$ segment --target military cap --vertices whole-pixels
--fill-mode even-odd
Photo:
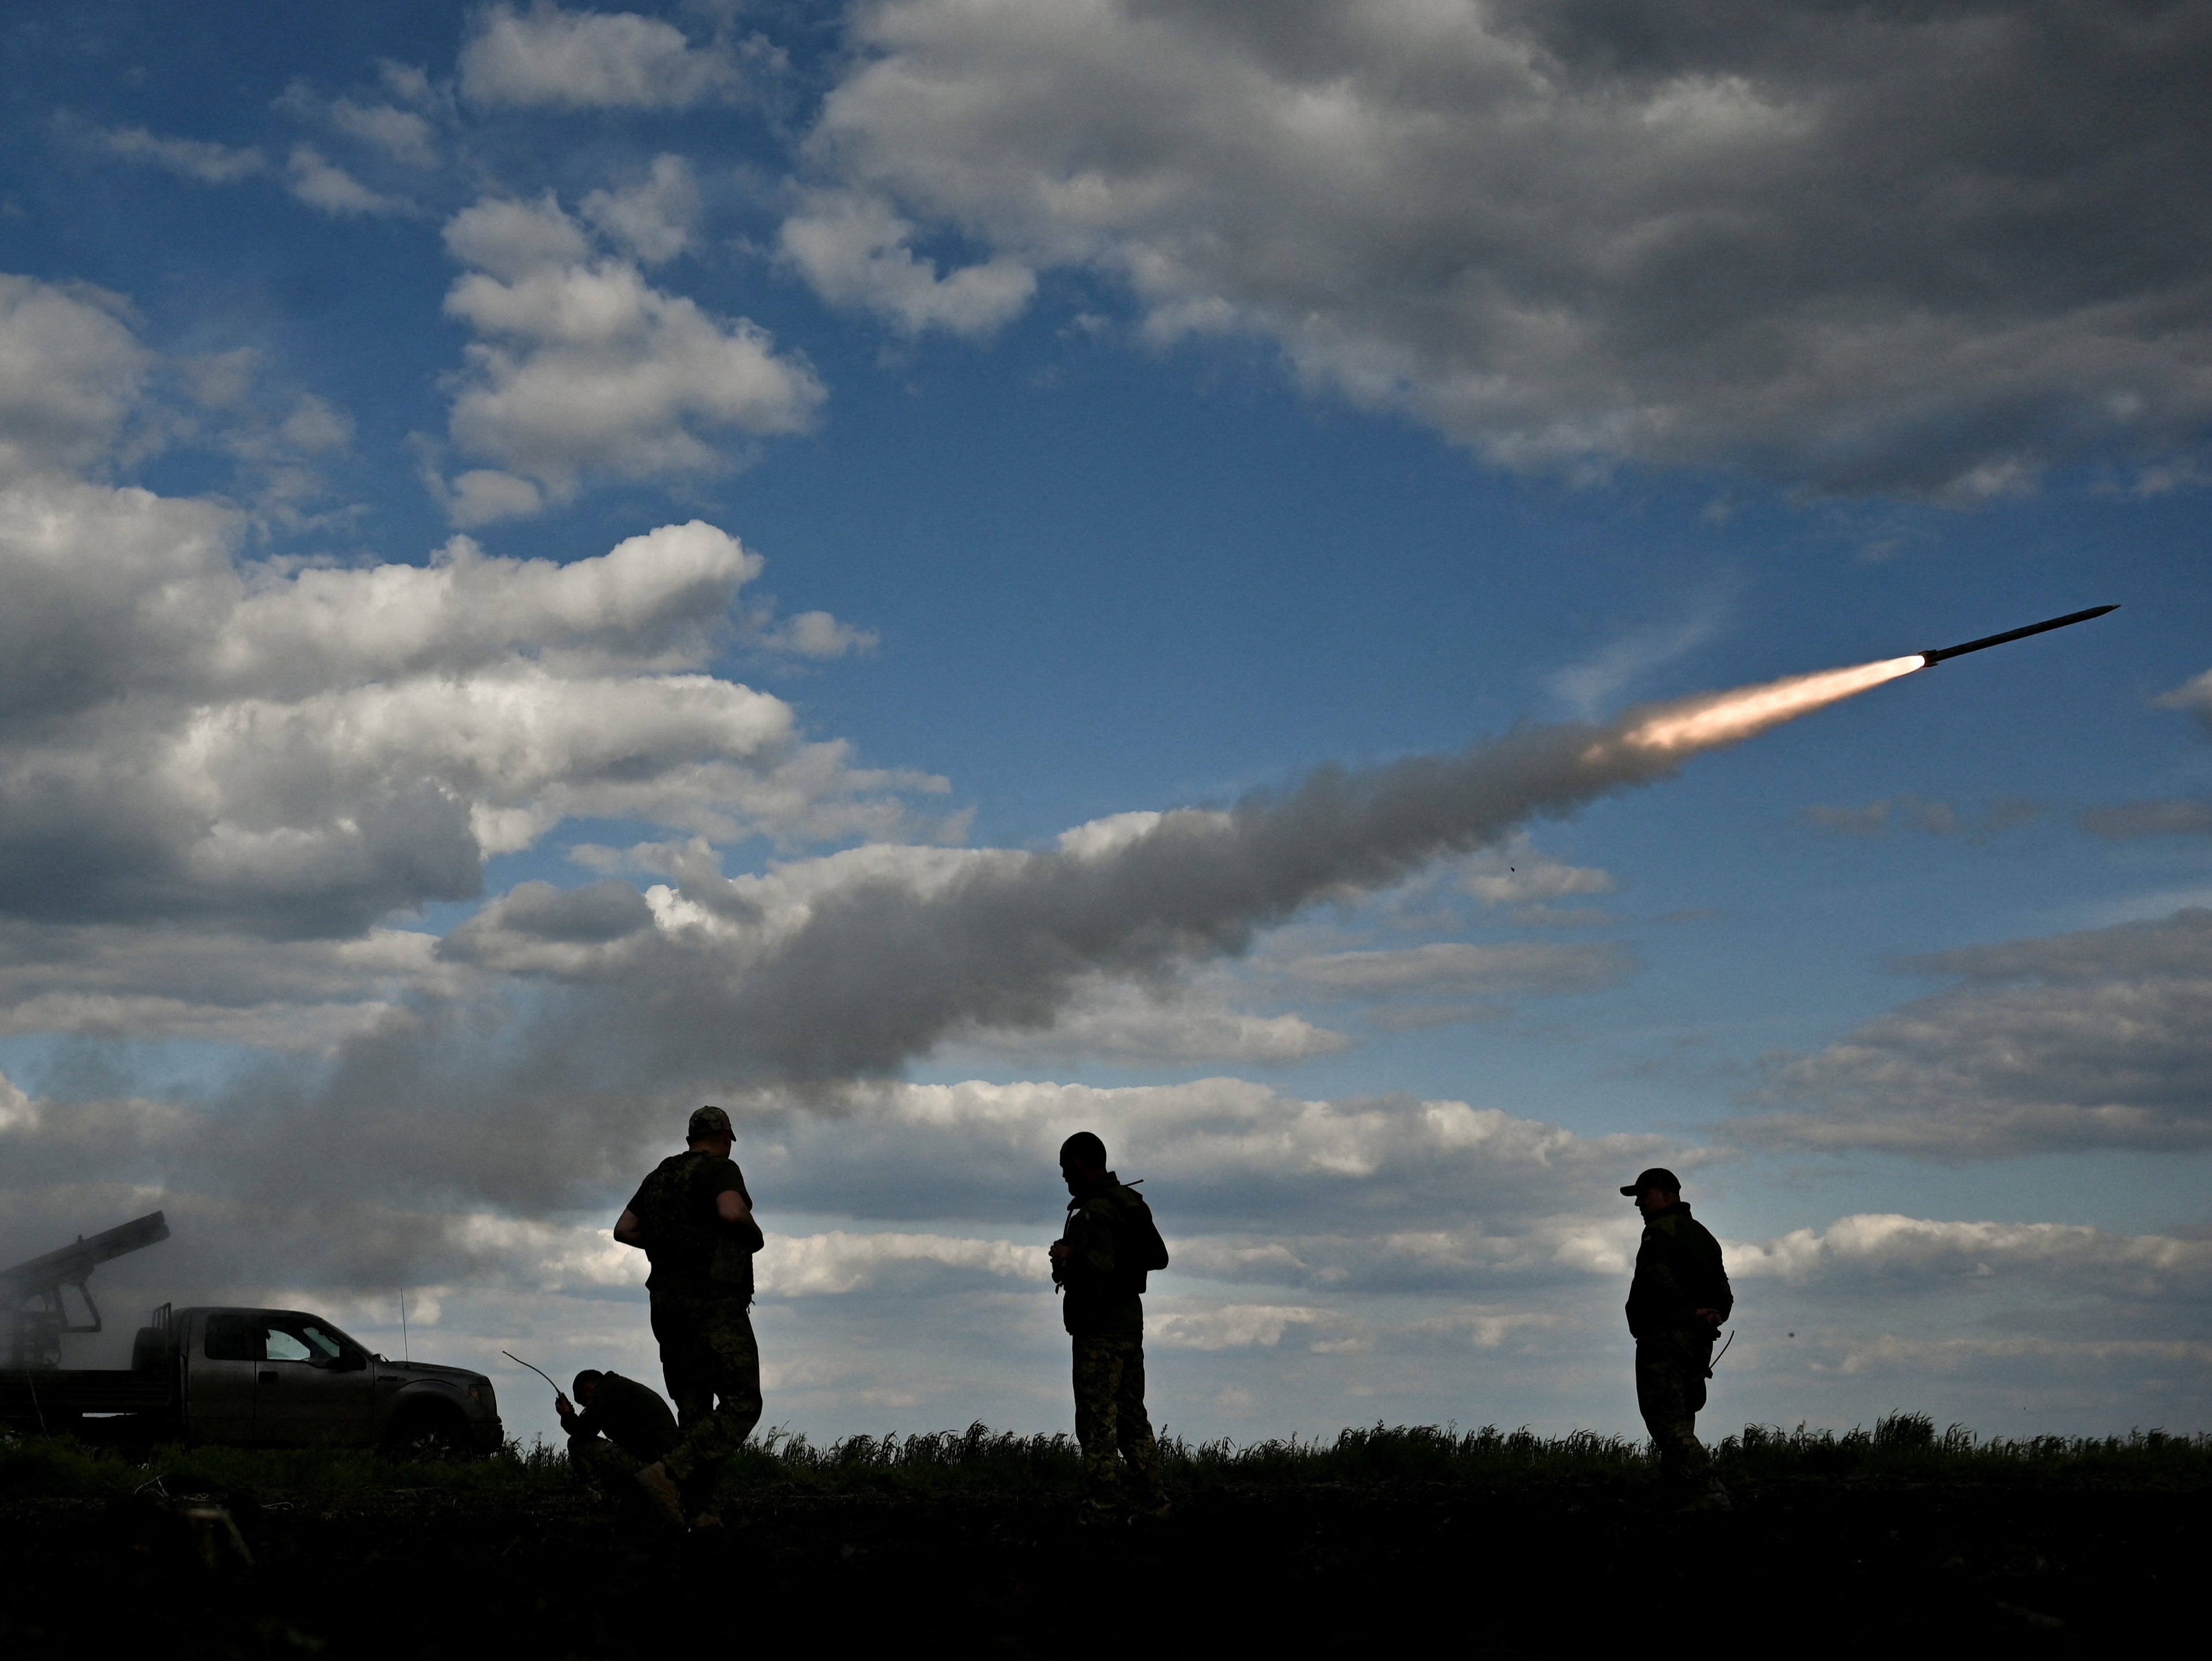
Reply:
[[[1106,1163],[1106,1151],[1102,1140],[1091,1131],[1079,1131],[1067,1137],[1060,1149],[1059,1161],[1061,1165],[1078,1164],[1103,1168]]]
[[[1633,1184],[1621,1187],[1619,1192],[1626,1197],[1635,1197],[1650,1189],[1656,1188],[1679,1193],[1681,1186],[1680,1179],[1670,1171],[1663,1167],[1650,1167],[1644,1171]]]
[[[730,1118],[723,1109],[708,1104],[699,1108],[690,1115],[687,1130],[687,1141],[696,1141],[705,1137],[733,1138],[733,1132]]]

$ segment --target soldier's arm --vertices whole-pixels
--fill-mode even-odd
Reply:
[[[633,1210],[626,1208],[614,1225],[613,1237],[617,1242],[634,1248],[643,1249],[645,1246],[641,1221]]]
[[[764,1246],[764,1235],[754,1218],[749,1203],[743,1192],[734,1190],[725,1190],[717,1195],[715,1200],[717,1214],[721,1222],[747,1240],[750,1250],[757,1252]]]

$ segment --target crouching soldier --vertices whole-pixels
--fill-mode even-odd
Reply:
[[[1103,1142],[1090,1132],[1069,1137],[1060,1152],[1060,1168],[1071,1197],[1064,1234],[1050,1249],[1053,1280],[1064,1291],[1063,1323],[1072,1337],[1076,1431],[1085,1466],[1091,1515],[1112,1515],[1127,1500],[1146,1515],[1164,1516],[1168,1509],[1160,1485],[1155,1438],[1146,1410],[1142,1297],[1149,1271],[1168,1266],[1168,1253],[1145,1200],[1107,1168]]]
[[[1734,1307],[1720,1245],[1680,1199],[1679,1179],[1665,1168],[1650,1168],[1620,1192],[1632,1198],[1645,1221],[1626,1312],[1636,1345],[1635,1375],[1639,1409],[1660,1458],[1662,1488],[1690,1509],[1728,1510],[1729,1495],[1711,1470],[1706,1451],[1694,1434],[1694,1415],[1705,1406],[1716,1334]]]
[[[625,1493],[638,1470],[665,1458],[679,1439],[676,1419],[664,1399],[648,1386],[615,1373],[586,1369],[577,1373],[573,1386],[580,1413],[565,1395],[556,1395],[555,1408],[569,1440],[567,1453],[577,1477],[613,1496]]]

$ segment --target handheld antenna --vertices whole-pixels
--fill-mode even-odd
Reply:
[[[502,1349],[502,1355],[536,1373],[553,1387],[557,1397],[563,1393],[559,1385],[550,1376],[532,1364]]]

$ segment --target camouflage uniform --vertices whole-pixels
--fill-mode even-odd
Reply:
[[[1733,1309],[1733,1297],[1718,1241],[1692,1216],[1688,1204],[1679,1202],[1666,1210],[1647,1217],[1626,1308],[1629,1326],[1637,1341],[1635,1367],[1638,1406],[1661,1461],[1662,1482],[1680,1492],[1711,1483],[1709,1458],[1694,1433],[1694,1417],[1705,1405],[1716,1328],[1694,1313],[1699,1308],[1716,1309],[1724,1321]]]
[[[726,1158],[695,1149],[665,1160],[642,1185],[629,1207],[638,1217],[653,1270],[648,1278],[652,1327],[659,1347],[665,1382],[683,1437],[659,1463],[680,1485],[704,1476],[744,1441],[762,1415],[758,1349],[748,1312],[754,1288],[751,1257],[763,1243],[757,1224],[725,1224],[715,1209],[719,1194],[734,1191],[751,1204],[738,1167]],[[703,1111],[692,1120],[695,1137],[702,1125]],[[726,1118],[718,1128],[727,1135]]]
[[[1125,1462],[1139,1504],[1153,1508],[1160,1500],[1157,1446],[1146,1410],[1141,1294],[1147,1270],[1132,1266],[1128,1224],[1139,1215],[1150,1223],[1145,1200],[1109,1171],[1093,1192],[1071,1202],[1063,1238],[1070,1250],[1054,1276],[1065,1290],[1062,1319],[1073,1340],[1073,1377],[1076,1431],[1094,1504],[1116,1504],[1122,1494],[1121,1464]]]
[[[665,1402],[647,1386],[609,1371],[601,1374],[590,1405],[581,1413],[565,1417],[562,1424],[570,1435],[567,1453],[577,1477],[613,1493],[624,1491],[625,1482],[638,1470],[665,1457],[678,1440],[678,1427]]]

